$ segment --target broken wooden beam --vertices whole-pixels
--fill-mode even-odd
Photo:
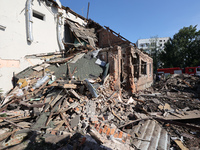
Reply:
[[[34,104],[30,104],[23,101],[22,101],[18,104],[23,105],[29,108],[33,108],[34,107],[39,108],[43,107],[45,103],[40,103]]]
[[[72,78],[72,76],[70,68],[69,63],[67,63],[68,73],[68,74],[70,78],[71,80]]]
[[[1,141],[5,140],[7,138],[12,135],[20,129],[16,129],[11,132],[5,133],[1,135],[0,140]]]
[[[69,124],[69,123],[63,114],[64,113],[60,113],[61,116],[64,121],[65,124],[68,128],[71,133],[72,131],[72,130]]]
[[[158,121],[164,122],[167,123],[176,125],[189,128],[191,129],[200,131],[200,127],[191,125],[188,124],[175,121],[168,120],[156,117],[151,117],[154,119]]]
[[[63,59],[57,60],[48,61],[46,62],[52,64],[59,63],[64,63],[68,61],[74,57],[75,56],[70,56],[68,57]]]
[[[119,128],[120,129],[128,125],[130,125],[136,122],[140,122],[139,121],[151,119],[151,117],[146,117],[148,118],[143,118],[131,121],[117,128]]]
[[[55,129],[54,127],[54,130],[59,130],[61,128],[65,121],[63,119],[58,125]]]
[[[77,89],[77,85],[75,84],[65,84],[64,83],[63,88],[68,89]]]
[[[4,119],[4,121],[9,123],[17,127],[24,129],[25,128],[21,126],[16,124],[13,122],[9,120]]]

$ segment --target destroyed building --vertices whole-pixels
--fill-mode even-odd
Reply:
[[[91,50],[102,48],[100,53],[101,53],[102,58],[105,62],[110,64],[111,72],[119,86],[122,81],[127,82],[132,89],[133,92],[150,86],[153,80],[152,71],[152,59],[135,47],[135,45],[123,37],[107,27],[103,27],[91,20],[89,20],[76,13],[69,8],[61,6],[60,2],[51,0],[47,1],[38,1],[24,0],[19,3],[15,2],[9,5],[13,11],[10,11],[6,8],[7,2],[3,0],[0,11],[1,23],[0,37],[1,43],[0,47],[1,51],[0,62],[0,70],[1,74],[0,77],[1,87],[5,94],[12,86],[11,79],[14,73],[16,74],[29,66],[32,66],[46,61],[40,57],[33,57],[43,53],[54,53],[61,54],[68,50],[73,44],[77,45],[89,45]],[[133,64],[133,67],[129,66]]]
[[[200,131],[199,120],[200,100],[199,102],[200,81],[198,77],[194,77],[187,75],[174,75],[160,81],[151,86],[153,82],[153,59],[144,53],[133,43],[108,27],[102,26],[91,19],[87,19],[67,7],[62,6],[59,1],[48,0],[42,1],[23,0],[18,3],[12,3],[11,7],[16,7],[11,19],[5,17],[6,12],[1,11],[4,16],[4,23],[0,26],[5,38],[3,43],[0,48],[5,50],[1,57],[0,67],[2,75],[0,80],[5,80],[1,86],[8,82],[6,78],[12,79],[13,85],[9,92],[2,97],[0,104],[0,149],[56,149],[65,150],[96,149],[109,150],[113,149],[118,150],[124,149],[128,150],[170,150],[168,149],[177,150],[190,148],[194,150],[198,149],[200,145],[199,135]],[[11,26],[12,21],[16,23],[16,28],[20,27],[19,31]],[[13,49],[21,50],[15,56]],[[9,38],[13,38],[13,43],[8,45]],[[6,56],[6,51],[12,54]],[[11,74],[5,78],[6,74]]]

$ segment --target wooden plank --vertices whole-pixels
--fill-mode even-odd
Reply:
[[[74,35],[80,44],[83,46],[83,45],[77,35],[73,32]]]
[[[43,64],[39,66],[33,68],[33,70],[35,70],[39,72],[40,71],[48,67],[49,66],[51,65],[49,64],[45,64],[47,63]]]
[[[133,98],[134,100],[138,102],[145,103],[143,100],[138,100],[140,99]]]
[[[63,119],[54,130],[59,130],[61,128],[65,121]]]
[[[64,113],[60,113],[61,116],[64,121],[70,132],[72,132],[72,130],[69,124],[69,123],[63,114]]]
[[[183,112],[186,114],[182,115],[176,114],[177,113],[170,114],[166,117],[165,118],[161,117],[164,119],[169,120],[180,120],[195,119],[200,118],[200,111],[198,110],[195,110],[191,111],[187,111]]]
[[[77,85],[75,84],[64,84],[63,88],[70,89],[77,89]]]
[[[200,131],[200,127],[191,125],[189,124],[179,122],[170,120],[168,120],[161,118],[157,117],[153,117],[154,120],[155,118],[155,120],[163,122],[172,124],[185,127],[196,130]]]
[[[25,128],[21,126],[16,124],[9,120],[4,119],[4,121],[9,123],[17,127],[24,129]]]
[[[72,79],[72,75],[70,69],[69,63],[67,63],[68,70],[68,74],[70,78],[71,79]]]
[[[137,122],[144,120],[146,120],[150,119],[150,117],[146,117],[146,118],[139,119],[131,121],[119,127],[119,129],[120,129],[126,126],[134,123]]]
[[[54,63],[52,64],[57,63],[64,63],[68,61],[74,57],[75,56],[69,56],[69,57],[62,59],[57,60],[56,58],[56,60],[48,61],[46,62],[49,63]]]
[[[184,80],[182,80],[186,85],[192,88],[192,87],[189,83]]]
[[[110,108],[111,111],[114,116],[121,121],[123,120],[118,116],[116,114],[113,109]]]
[[[20,129],[16,129],[11,132],[5,133],[0,136],[0,141],[2,141],[7,138],[11,135],[18,131]]]
[[[188,148],[184,146],[182,142],[179,140],[174,140],[177,145],[178,145],[181,150],[190,150]]]

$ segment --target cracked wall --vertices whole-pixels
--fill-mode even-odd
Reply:
[[[135,93],[137,91],[145,89],[151,86],[153,82],[153,59],[146,54],[145,54],[138,49],[130,45],[126,46],[119,47],[121,46],[116,46],[113,48],[104,48],[99,54],[100,59],[101,59],[110,64],[110,70],[109,68],[110,75],[112,75],[114,79],[115,89],[116,90],[120,90],[121,86],[131,93]]]

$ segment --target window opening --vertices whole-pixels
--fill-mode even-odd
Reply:
[[[147,63],[141,60],[141,74],[142,74],[146,75],[147,73],[146,69],[147,67]]]
[[[45,15],[34,10],[33,11],[33,17],[38,18],[36,19],[44,20],[45,16]]]

